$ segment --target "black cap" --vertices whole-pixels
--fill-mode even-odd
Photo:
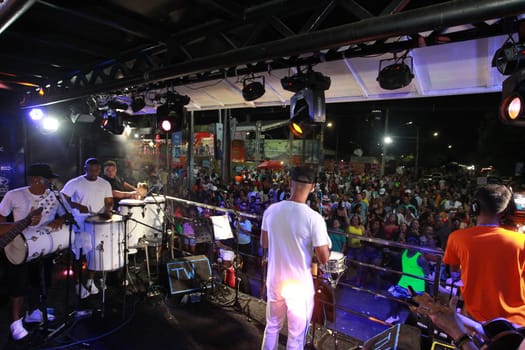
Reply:
[[[90,158],[86,159],[84,166],[93,165],[100,165],[100,161],[98,159],[94,158]]]
[[[291,176],[292,180],[293,181],[310,184],[314,183],[315,179],[315,175],[314,171],[310,168],[305,166],[298,166],[294,168],[293,168],[291,172]]]
[[[47,179],[52,178],[57,178],[58,176],[57,174],[53,173],[50,167],[47,163],[35,163],[30,166],[28,170],[28,176],[39,176]]]

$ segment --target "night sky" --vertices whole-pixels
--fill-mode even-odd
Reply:
[[[397,100],[390,100],[333,104],[327,104],[327,122],[331,121],[335,127],[325,129],[325,148],[334,150],[337,140],[339,158],[348,159],[355,148],[360,145],[366,156],[380,156],[382,149],[380,143],[384,135],[385,111],[389,110],[389,134],[394,138],[394,142],[389,148],[388,153],[397,156],[415,154],[416,144],[416,124],[420,129],[420,165],[434,167],[453,162],[483,166],[493,165],[502,168],[506,172],[512,172],[515,162],[524,160],[525,138],[525,129],[517,127],[503,125],[498,119],[498,111],[501,97],[499,93],[489,94],[465,95]],[[289,109],[285,107],[273,107],[271,108],[245,109],[232,110],[232,114],[240,121],[275,120],[289,118]],[[217,111],[195,115],[198,122],[216,121]],[[288,129],[272,131],[272,138],[287,138]],[[370,112],[376,108],[384,112],[378,115]],[[433,132],[439,132],[438,138],[433,136]],[[405,125],[411,120],[413,125]]]

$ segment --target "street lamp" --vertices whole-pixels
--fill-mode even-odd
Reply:
[[[439,132],[435,131],[434,133],[433,131],[433,136],[436,137],[440,136],[439,135]]]
[[[384,144],[392,144],[393,142],[393,140],[391,136],[385,136],[383,140]]]

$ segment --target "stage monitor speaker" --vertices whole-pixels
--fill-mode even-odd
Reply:
[[[210,263],[208,259],[205,255],[198,255],[179,258],[167,263],[168,279],[169,279],[170,291],[172,295],[192,292],[201,290],[201,289],[210,287],[209,282],[212,275],[212,271]]]
[[[390,328],[369,339],[364,343],[363,348],[365,350],[384,350],[388,349],[405,350],[420,349],[421,339],[421,332],[418,328],[411,326],[398,324]]]

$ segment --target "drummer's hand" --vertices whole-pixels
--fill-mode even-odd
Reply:
[[[108,212],[106,211],[104,212],[98,215],[101,215],[99,216],[107,220],[111,219],[113,214],[112,213],[111,211]]]
[[[262,256],[264,257],[261,257],[261,266],[263,269],[266,268],[268,262],[268,258],[266,256]]]
[[[48,226],[55,230],[61,229],[65,222],[65,217],[60,218],[56,219],[48,224]]]
[[[41,212],[42,214],[43,208],[41,207],[37,208],[31,208],[31,211],[28,216],[30,220],[30,224],[28,225],[33,226],[38,225],[42,217]]]
[[[89,211],[88,207],[80,204],[79,203],[77,208],[80,212],[81,213],[89,213]]]

